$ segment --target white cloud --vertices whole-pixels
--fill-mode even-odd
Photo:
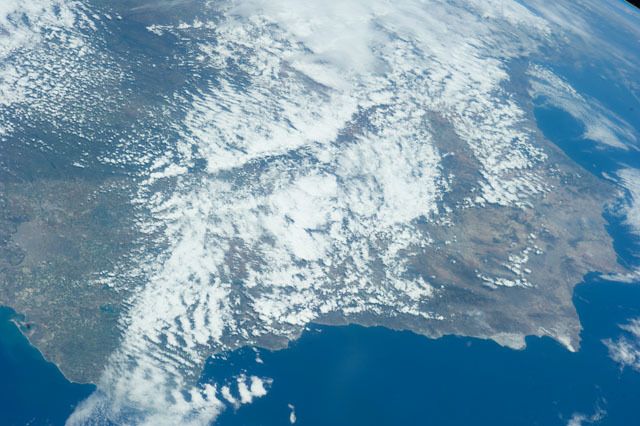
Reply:
[[[238,379],[238,390],[240,397],[240,402],[243,404],[248,404],[252,402],[254,398],[259,398],[265,396],[267,393],[265,386],[265,382],[260,378],[256,376],[252,376],[248,378],[241,376]]]
[[[479,208],[487,204],[521,208],[548,190],[539,171],[547,155],[534,145],[524,110],[504,88],[509,79],[506,61],[536,49],[539,38],[549,33],[544,21],[516,2],[331,1],[319,3],[257,0],[209,4],[220,13],[221,20],[148,27],[156,34],[176,33],[189,57],[216,78],[194,91],[176,93],[170,101],[187,106],[181,122],[171,123],[181,136],[176,149],[154,160],[139,191],[140,226],[159,250],[139,259],[147,281],[135,294],[122,321],[123,343],[113,356],[96,393],[73,414],[70,425],[104,417],[116,422],[133,418],[140,424],[209,424],[223,407],[221,398],[231,404],[248,403],[266,393],[265,381],[254,376],[237,380],[237,397],[230,386],[198,388],[194,376],[211,351],[230,350],[266,337],[291,338],[308,323],[327,314],[410,315],[425,321],[445,319],[439,314],[425,311],[423,303],[438,294],[425,277],[412,273],[411,265],[433,241],[419,221],[449,225],[442,199],[450,184],[442,169],[443,154],[435,144],[431,118],[435,113],[448,121],[479,167],[475,198],[466,207]],[[206,172],[193,175],[185,173],[198,157],[206,163]],[[526,262],[519,257],[508,264],[519,269]],[[512,37],[516,29],[532,37]]]
[[[221,394],[225,400],[231,404],[235,407],[239,407],[240,403],[237,399],[233,396],[229,387],[225,385],[221,387]]]
[[[632,230],[635,234],[640,235],[640,170],[628,168],[617,172],[622,184],[628,191],[629,197],[627,205],[625,222]]]
[[[270,379],[265,379],[255,376],[248,377],[243,374],[236,378],[237,392],[238,396],[237,398],[232,395],[230,387],[226,385],[221,388],[221,394],[227,402],[233,405],[236,409],[245,404],[250,404],[255,398],[259,398],[268,394],[265,385],[270,385],[273,381]]]
[[[0,105],[6,107],[23,100],[28,97],[28,92],[32,90],[30,86],[34,83],[29,71],[22,67],[19,61],[14,60],[8,61],[9,55],[27,51],[35,51],[44,38],[48,34],[72,28],[76,23],[76,17],[73,11],[75,6],[74,2],[61,0],[36,0],[32,1],[4,0],[0,4]]]
[[[640,372],[640,318],[636,318],[625,324],[619,327],[628,334],[622,335],[616,339],[607,339],[603,341],[609,351],[609,356],[622,367],[628,367]]]
[[[297,421],[297,416],[295,410],[295,406],[292,404],[288,404],[288,407],[290,410],[289,420],[290,424],[295,424]]]
[[[591,415],[587,415],[582,413],[574,413],[567,423],[567,426],[585,426],[588,424],[596,424],[603,420],[606,415],[605,411],[599,407],[597,407],[595,412]]]
[[[597,100],[581,95],[566,81],[549,70],[539,65],[529,67],[530,85],[531,83],[530,93],[532,97],[546,97],[546,103],[562,109],[570,114],[585,126],[585,131],[583,137],[618,149],[627,150],[633,148],[637,139],[634,129],[622,119],[599,104]]]
[[[119,62],[114,61],[112,53],[101,46],[104,34],[98,30],[105,28],[100,22],[108,19],[104,15],[93,13],[81,2],[73,0],[37,0],[29,1],[3,0],[0,5],[0,140],[31,126],[40,127],[44,121],[57,134],[66,133],[63,145],[89,139],[97,135],[101,144],[108,145],[109,132],[104,129],[106,117],[121,106],[123,94],[119,91],[124,73]],[[120,154],[119,162],[123,163],[134,158],[140,159],[140,154],[111,152],[112,157]],[[46,149],[61,149],[58,145]],[[86,159],[96,161],[91,156]]]

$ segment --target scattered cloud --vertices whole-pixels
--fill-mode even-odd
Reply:
[[[530,77],[530,95],[534,98],[543,98],[547,104],[563,109],[584,125],[585,129],[583,137],[617,149],[626,150],[634,148],[637,141],[636,133],[633,128],[621,118],[609,111],[596,100],[579,93],[565,80],[548,69],[538,65],[530,66],[528,73]]]
[[[236,391],[237,397],[233,395],[231,387],[228,385],[221,386],[221,394],[224,399],[234,407],[237,409],[242,405],[252,403],[255,398],[259,398],[265,396],[267,393],[267,386],[271,385],[273,379],[266,379],[255,376],[247,376],[241,373],[236,380]]]
[[[127,302],[128,311],[122,319],[122,340],[98,384],[98,391],[78,407],[67,423],[72,425],[107,419],[116,423],[163,424],[209,424],[227,404],[239,406],[267,394],[268,380],[241,374],[235,384],[198,386],[197,373],[211,351],[228,350],[274,336],[280,339],[295,336],[307,323],[327,314],[409,315],[429,321],[445,319],[438,313],[424,311],[424,303],[439,294],[427,278],[415,273],[414,263],[434,241],[422,223],[452,227],[451,212],[441,203],[451,184],[443,165],[446,154],[437,147],[432,116],[438,114],[451,126],[479,170],[473,199],[467,200],[466,209],[489,205],[520,208],[548,190],[540,170],[548,157],[533,141],[525,110],[506,88],[510,78],[508,61],[534,53],[552,34],[558,9],[542,16],[514,1],[408,1],[392,3],[381,0],[326,1],[313,4],[293,0],[209,2],[196,21],[149,25],[149,36],[174,35],[181,48],[174,59],[193,68],[190,76],[213,76],[166,97],[178,114],[164,116],[178,143],[161,154],[127,151],[127,141],[117,140],[117,149],[99,159],[109,164],[144,165],[135,204],[140,207],[139,224],[154,249],[140,255],[138,269],[143,282]],[[97,85],[125,79],[119,64],[93,46],[104,16],[91,13],[81,3],[59,0],[26,2],[11,0],[0,5],[0,36],[12,42],[0,45],[0,106],[28,104],[31,113],[62,127],[71,126],[77,135],[86,136],[85,128],[102,128],[80,112],[92,101],[99,116],[110,116],[104,100],[89,98]],[[549,95],[582,120],[591,114],[571,90],[538,69],[536,90],[562,89]],[[599,113],[589,135],[618,148],[627,129],[621,122]],[[506,266],[523,272],[528,253],[520,253]],[[494,286],[513,287],[523,283],[488,279]],[[145,142],[150,136],[143,132],[134,135]],[[291,406],[290,422],[296,421],[295,409]],[[14,131],[6,126],[0,136]],[[18,51],[14,60],[3,60]]]
[[[625,324],[619,326],[626,333],[620,336],[616,339],[607,339],[602,342],[608,347],[610,357],[623,368],[627,367],[640,372],[640,317],[632,320]]]
[[[297,421],[297,416],[295,410],[295,406],[292,404],[288,404],[288,408],[290,409],[290,413],[289,418],[290,424],[295,424]]]
[[[620,179],[622,186],[624,186],[628,192],[628,198],[625,211],[625,222],[636,235],[640,236],[640,170],[628,168],[617,171],[617,173]]]
[[[597,407],[595,412],[591,415],[587,415],[580,413],[574,413],[567,423],[567,426],[585,426],[591,424],[596,424],[605,418],[606,414],[604,410],[599,407]]]

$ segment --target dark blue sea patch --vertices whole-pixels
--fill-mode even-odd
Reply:
[[[96,387],[92,385],[75,384],[68,381],[54,364],[46,361],[38,350],[31,345],[12,320],[15,316],[14,311],[0,306],[0,425],[62,425],[78,403],[90,395]]]
[[[257,363],[253,349],[244,349],[228,355],[226,360],[219,358],[210,361],[202,377],[203,382],[232,376],[240,372],[274,379],[268,395],[236,410],[229,408],[219,418],[219,425],[280,425],[289,423],[290,404],[294,405],[298,423],[304,425],[515,425],[566,425],[573,414],[582,413],[588,416],[600,410],[604,416],[601,425],[640,425],[640,374],[630,369],[622,369],[610,359],[602,339],[621,334],[618,325],[640,315],[640,286],[598,281],[593,277],[576,289],[574,300],[584,326],[581,351],[573,354],[549,338],[527,338],[527,350],[516,351],[501,347],[490,341],[450,336],[434,340],[408,332],[399,332],[381,328],[313,326],[287,349],[275,352],[259,351],[263,363]]]

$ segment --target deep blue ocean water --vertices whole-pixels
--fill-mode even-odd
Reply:
[[[527,338],[527,350],[513,351],[489,341],[448,336],[434,341],[408,332],[400,332],[379,328],[314,326],[288,349],[276,352],[260,351],[264,364],[256,363],[254,350],[246,349],[230,355],[227,360],[214,359],[206,370],[204,379],[232,374],[243,368],[250,374],[275,378],[268,395],[234,412],[231,408],[218,419],[220,425],[282,425],[288,422],[289,404],[294,405],[299,425],[343,425],[366,424],[389,425],[414,424],[437,425],[565,425],[575,412],[591,415],[598,409],[606,412],[602,425],[640,425],[640,374],[627,368],[622,370],[609,357],[602,339],[620,334],[617,324],[640,315],[640,287],[589,279],[577,288],[574,299],[584,326],[581,351],[573,354],[549,338]]]
[[[40,352],[32,346],[11,320],[16,314],[8,308],[0,307],[0,425],[62,425],[77,403],[92,393],[96,386],[69,383],[55,365],[44,360]]]
[[[227,409],[218,420],[220,425],[280,425],[289,423],[290,403],[294,406],[299,425],[414,425],[565,425],[574,413],[590,415],[601,409],[605,414],[599,425],[640,425],[640,373],[627,368],[622,369],[610,359],[602,340],[622,335],[618,325],[640,316],[640,286],[603,281],[593,274],[575,289],[574,300],[583,325],[582,346],[579,352],[571,353],[550,338],[527,338],[527,350],[517,351],[503,348],[492,342],[451,336],[433,340],[407,332],[400,332],[379,328],[310,326],[308,331],[285,350],[274,352],[259,350],[263,363],[257,363],[254,349],[248,348],[208,361],[201,382],[232,380],[240,372],[274,379],[267,396],[237,410]],[[94,386],[69,383],[54,365],[45,361],[11,321],[12,311],[0,307],[0,425],[62,424],[75,405],[91,393]],[[540,105],[536,109],[536,118],[542,131],[571,157],[594,174],[612,173],[622,166],[640,168],[640,156],[603,148],[594,142],[582,139],[583,127],[564,111]],[[563,68],[562,73],[583,92],[590,91],[613,111],[620,111],[627,121],[639,129],[637,103],[607,87],[600,77],[586,72],[577,75]],[[621,222],[615,211],[604,212],[621,262],[638,266],[638,241]]]

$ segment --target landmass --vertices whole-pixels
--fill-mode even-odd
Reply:
[[[448,334],[489,339],[515,349],[523,349],[526,336],[549,336],[574,352],[580,347],[580,322],[572,302],[573,289],[587,273],[630,274],[617,260],[603,212],[622,196],[621,184],[588,173],[539,130],[534,109],[557,106],[585,125],[583,136],[612,149],[636,151],[637,130],[575,88],[545,61],[577,47],[593,54],[613,48],[580,26],[557,23],[557,5],[472,2],[411,2],[403,6],[358,3],[294,9],[286,2],[162,3],[93,1],[88,7],[61,0],[38,11],[18,10],[6,31],[25,35],[0,61],[5,79],[0,81],[1,107],[0,208],[0,302],[21,314],[22,331],[71,381],[96,383],[99,390],[76,410],[70,424],[96,420],[177,424],[187,421],[209,423],[223,405],[217,385],[196,383],[208,356],[246,346],[280,349],[299,336],[309,323],[379,325],[436,338]],[[627,17],[618,10],[616,25],[627,25]],[[265,392],[261,379],[251,377],[261,395]],[[605,13],[595,4],[589,14]]]

